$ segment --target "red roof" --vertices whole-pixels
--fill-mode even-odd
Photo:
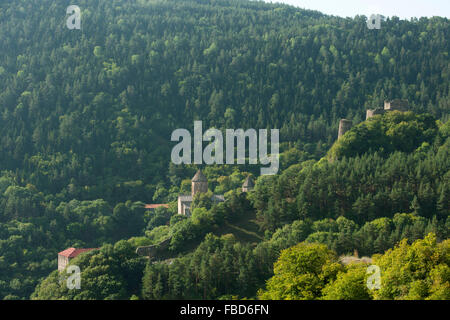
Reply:
[[[163,207],[167,208],[170,206],[167,204],[146,204],[145,207],[145,209],[154,209],[159,207]]]
[[[73,258],[77,257],[80,253],[87,252],[93,250],[98,250],[98,248],[89,248],[83,249],[69,248],[57,254],[60,255],[70,258]]]

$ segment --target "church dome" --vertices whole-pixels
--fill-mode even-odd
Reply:
[[[201,171],[202,170],[198,170],[196,174],[194,176],[191,181],[194,182],[207,182],[207,179]]]

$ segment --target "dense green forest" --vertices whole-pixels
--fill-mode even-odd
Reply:
[[[450,299],[448,269],[450,221],[450,97],[449,20],[441,17],[406,20],[388,17],[380,30],[368,30],[365,17],[341,18],[278,4],[239,0],[80,0],[76,3],[81,9],[81,30],[69,30],[66,25],[68,1],[18,0],[0,2],[0,299],[219,299],[223,298],[392,299]],[[190,191],[190,179],[199,167],[192,165],[174,166],[170,161],[170,132],[181,127],[192,131],[193,120],[202,120],[205,128],[280,128],[281,169],[278,175],[258,177],[259,166],[204,166],[211,193],[225,194],[226,202],[214,206],[207,194],[195,199],[191,218],[175,214],[177,194]],[[424,245],[437,252],[432,263],[424,257],[422,274],[402,280],[407,289],[396,291],[391,287],[374,294],[361,287],[365,276],[362,266],[341,266],[336,259],[354,252],[371,257],[392,274],[401,273],[388,261],[408,259],[397,252],[420,250]],[[56,258],[58,252],[70,247],[102,248],[79,256],[72,262],[82,267],[82,290],[69,290],[59,281]],[[393,112],[364,121],[366,108],[382,107],[384,100],[396,98],[409,100],[411,113]],[[282,280],[292,276],[290,263],[309,279],[318,279],[313,291],[284,292]],[[135,254],[136,246],[156,244],[170,237],[170,247],[160,256],[150,261]],[[296,268],[289,256],[295,253],[317,255],[326,271]],[[339,118],[351,119],[355,126],[336,142]],[[256,178],[256,188],[248,194],[239,190],[248,173]],[[169,207],[146,212],[144,203],[169,203]],[[355,284],[351,292],[344,290],[352,280]]]

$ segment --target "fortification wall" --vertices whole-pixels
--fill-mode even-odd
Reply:
[[[381,115],[385,113],[386,111],[382,109],[368,109],[366,112],[366,120],[367,120],[377,115]]]
[[[155,258],[158,254],[160,252],[167,249],[169,247],[171,239],[173,239],[170,237],[158,244],[149,246],[142,246],[137,248],[135,253],[141,256],[146,256],[151,258]]]
[[[396,100],[389,101],[385,101],[384,105],[384,109],[390,111],[398,111],[405,112],[409,110],[409,104],[407,100],[395,99]]]

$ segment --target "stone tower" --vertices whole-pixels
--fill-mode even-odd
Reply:
[[[192,197],[193,197],[198,193],[206,193],[208,190],[208,183],[207,179],[199,169],[191,181],[192,183]]]
[[[399,99],[395,99],[393,100],[384,102],[384,110],[391,111],[398,111],[405,112],[409,110],[409,104],[408,100]]]
[[[250,175],[248,176],[244,182],[242,186],[242,192],[248,192],[252,190],[253,190],[254,186],[254,182]]]
[[[347,131],[351,129],[352,125],[352,121],[350,120],[345,119],[341,119],[340,121],[339,128],[338,139],[342,137]]]
[[[377,115],[381,115],[385,113],[387,111],[383,109],[368,109],[366,112],[366,120],[367,120]]]
[[[384,104],[384,109],[379,108],[377,109],[368,109],[366,112],[366,120],[367,120],[377,115],[382,115],[388,112],[394,111],[407,112],[409,109],[409,104],[408,100],[396,99],[395,100],[385,101]]]

